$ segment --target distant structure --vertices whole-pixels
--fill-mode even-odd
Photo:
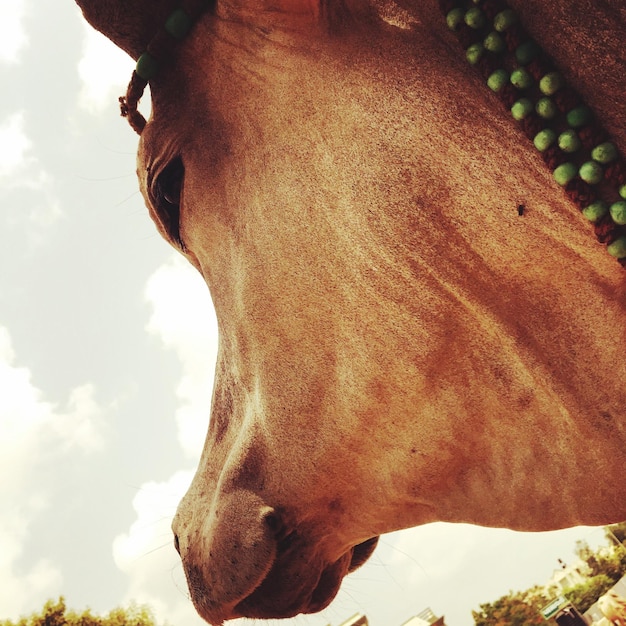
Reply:
[[[579,559],[570,565],[567,565],[559,558],[560,569],[555,569],[552,576],[544,588],[549,594],[553,595],[562,593],[564,589],[573,587],[579,584],[584,583],[587,578],[586,573],[587,566],[585,562]]]
[[[400,626],[445,626],[444,617],[437,617],[430,608],[426,608],[421,612],[404,623]],[[370,626],[366,616],[358,613],[338,626]]]
[[[426,608],[417,615],[418,616],[413,617],[403,624],[401,626],[445,626],[444,616],[438,618],[430,608]]]

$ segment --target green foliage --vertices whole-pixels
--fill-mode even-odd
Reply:
[[[622,545],[626,540],[626,522],[620,522],[622,523],[614,524],[610,525],[605,528],[605,535],[609,541],[614,542],[616,538]]]
[[[614,585],[626,572],[626,546],[615,547],[611,550],[604,550],[594,553],[584,541],[577,542],[576,553],[581,560],[585,561],[589,569],[589,577],[595,577],[602,574],[607,576],[612,579]],[[613,539],[611,544],[615,545]],[[608,533],[606,537],[611,537]]]
[[[471,611],[476,626],[556,626],[556,622],[552,620],[545,621],[539,610],[550,601],[538,587],[522,592],[511,592],[492,603],[481,604],[478,611]]]
[[[612,587],[616,581],[604,574],[599,574],[588,579],[584,582],[568,589],[564,590],[563,595],[582,613],[588,610],[597,600],[602,595]]]
[[[0,621],[0,626],[157,626],[149,609],[144,606],[140,607],[133,605],[125,609],[119,608],[114,609],[104,616],[93,615],[89,609],[79,613],[67,609],[64,597],[60,597],[57,601],[50,600],[46,602],[41,613],[35,613],[28,617],[22,617],[16,623],[9,620]]]
[[[584,582],[571,588],[564,590],[563,594],[582,614],[587,610],[626,573],[626,522],[607,527],[604,532],[614,548],[610,549],[604,548],[595,553],[584,540],[577,542],[575,551],[577,555],[587,565],[582,573],[588,577]],[[547,597],[541,588],[536,587],[522,592],[512,592],[491,603],[481,604],[478,611],[472,611],[475,626],[557,626],[554,620],[544,620],[540,612],[541,608],[555,598]],[[624,544],[618,546],[616,540]]]

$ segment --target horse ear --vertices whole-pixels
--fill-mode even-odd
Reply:
[[[171,10],[171,0],[76,0],[85,18],[88,22],[136,60],[146,49],[148,44],[163,24]]]

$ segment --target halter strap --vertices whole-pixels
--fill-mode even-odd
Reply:
[[[467,61],[483,75],[489,88],[495,92],[541,155],[556,181],[594,227],[597,239],[607,246],[608,253],[626,267],[626,163],[606,131],[576,91],[568,85],[549,57],[521,26],[517,14],[502,0],[439,0],[449,28],[456,34],[464,50]]]
[[[128,86],[126,95],[119,98],[121,115],[127,118],[131,126],[140,135],[146,124],[145,118],[138,110],[138,104],[148,83],[157,75],[161,67],[168,62],[176,45],[186,37],[197,20],[212,4],[211,0],[183,0],[180,6],[169,15],[163,26],[150,42],[145,52],[140,55]]]

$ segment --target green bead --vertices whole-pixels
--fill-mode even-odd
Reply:
[[[626,257],[626,236],[622,236],[609,245],[607,248],[608,253],[615,258],[620,259]]]
[[[494,19],[494,28],[499,32],[503,32],[511,26],[517,22],[517,17],[514,11],[510,9],[507,9],[497,14]]]
[[[618,190],[619,195],[623,198],[626,199],[626,184],[622,185],[621,185]]]
[[[505,44],[503,38],[498,32],[492,31],[485,37],[484,44],[485,49],[489,51],[494,53],[499,54],[503,52],[505,48]]]
[[[465,10],[461,8],[452,9],[447,15],[446,19],[448,27],[452,30],[456,30],[464,20]]]
[[[606,203],[602,201],[596,201],[583,209],[582,212],[585,218],[592,222],[594,222],[606,215],[609,209]]]
[[[610,211],[611,217],[614,222],[619,225],[626,225],[626,201],[621,201],[613,203],[610,207]]]
[[[168,17],[165,23],[165,30],[173,37],[178,40],[182,40],[189,32],[193,23],[191,17],[187,15],[183,9],[177,9]]]
[[[477,43],[470,45],[466,52],[466,58],[470,64],[475,65],[480,59],[484,53],[484,46],[480,43]]]
[[[552,145],[556,139],[556,133],[551,129],[542,129],[534,138],[533,142],[535,146],[540,152],[544,151]]]
[[[561,75],[557,72],[550,72],[541,78],[539,85],[540,89],[542,93],[548,96],[555,94],[563,85],[563,79]]]
[[[572,153],[578,151],[582,145],[577,133],[571,129],[566,131],[565,131],[559,135],[558,144],[561,150],[568,153]]]
[[[135,70],[138,75],[145,80],[148,81],[154,77],[158,72],[159,68],[158,61],[151,55],[147,52],[144,52],[137,61]]]
[[[510,78],[512,84],[518,89],[523,90],[528,88],[532,86],[533,80],[530,74],[526,70],[522,68],[518,68],[513,71]]]
[[[575,178],[578,172],[578,169],[575,164],[570,162],[566,162],[555,169],[553,175],[556,182],[561,186],[565,186]]]
[[[528,64],[531,61],[539,54],[540,48],[536,42],[532,40],[530,40],[522,44],[521,44],[516,48],[515,53],[516,58],[519,64],[524,65]]]
[[[514,119],[518,121],[522,120],[526,117],[532,112],[534,108],[532,102],[526,98],[522,98],[514,103],[511,108],[511,112]]]
[[[465,23],[469,26],[474,29],[478,29],[482,28],[485,24],[485,17],[481,10],[477,7],[473,7],[466,12],[464,18]]]
[[[593,161],[587,161],[580,167],[579,174],[582,180],[586,182],[591,185],[598,184],[603,179],[604,173],[603,168],[597,162]]]
[[[591,117],[591,112],[589,108],[583,105],[576,107],[567,113],[566,117],[568,125],[574,128],[578,128],[585,125],[590,121]]]
[[[487,80],[487,84],[489,88],[496,92],[500,91],[509,81],[509,75],[507,71],[503,69],[500,69],[495,71],[491,74]]]
[[[545,97],[540,99],[537,103],[535,107],[537,114],[541,117],[545,119],[550,119],[554,118],[557,113],[557,108],[553,101],[549,97]]]
[[[617,150],[614,144],[610,142],[605,142],[600,144],[593,149],[591,154],[593,159],[599,163],[606,164],[610,163],[616,159],[618,155]]]

